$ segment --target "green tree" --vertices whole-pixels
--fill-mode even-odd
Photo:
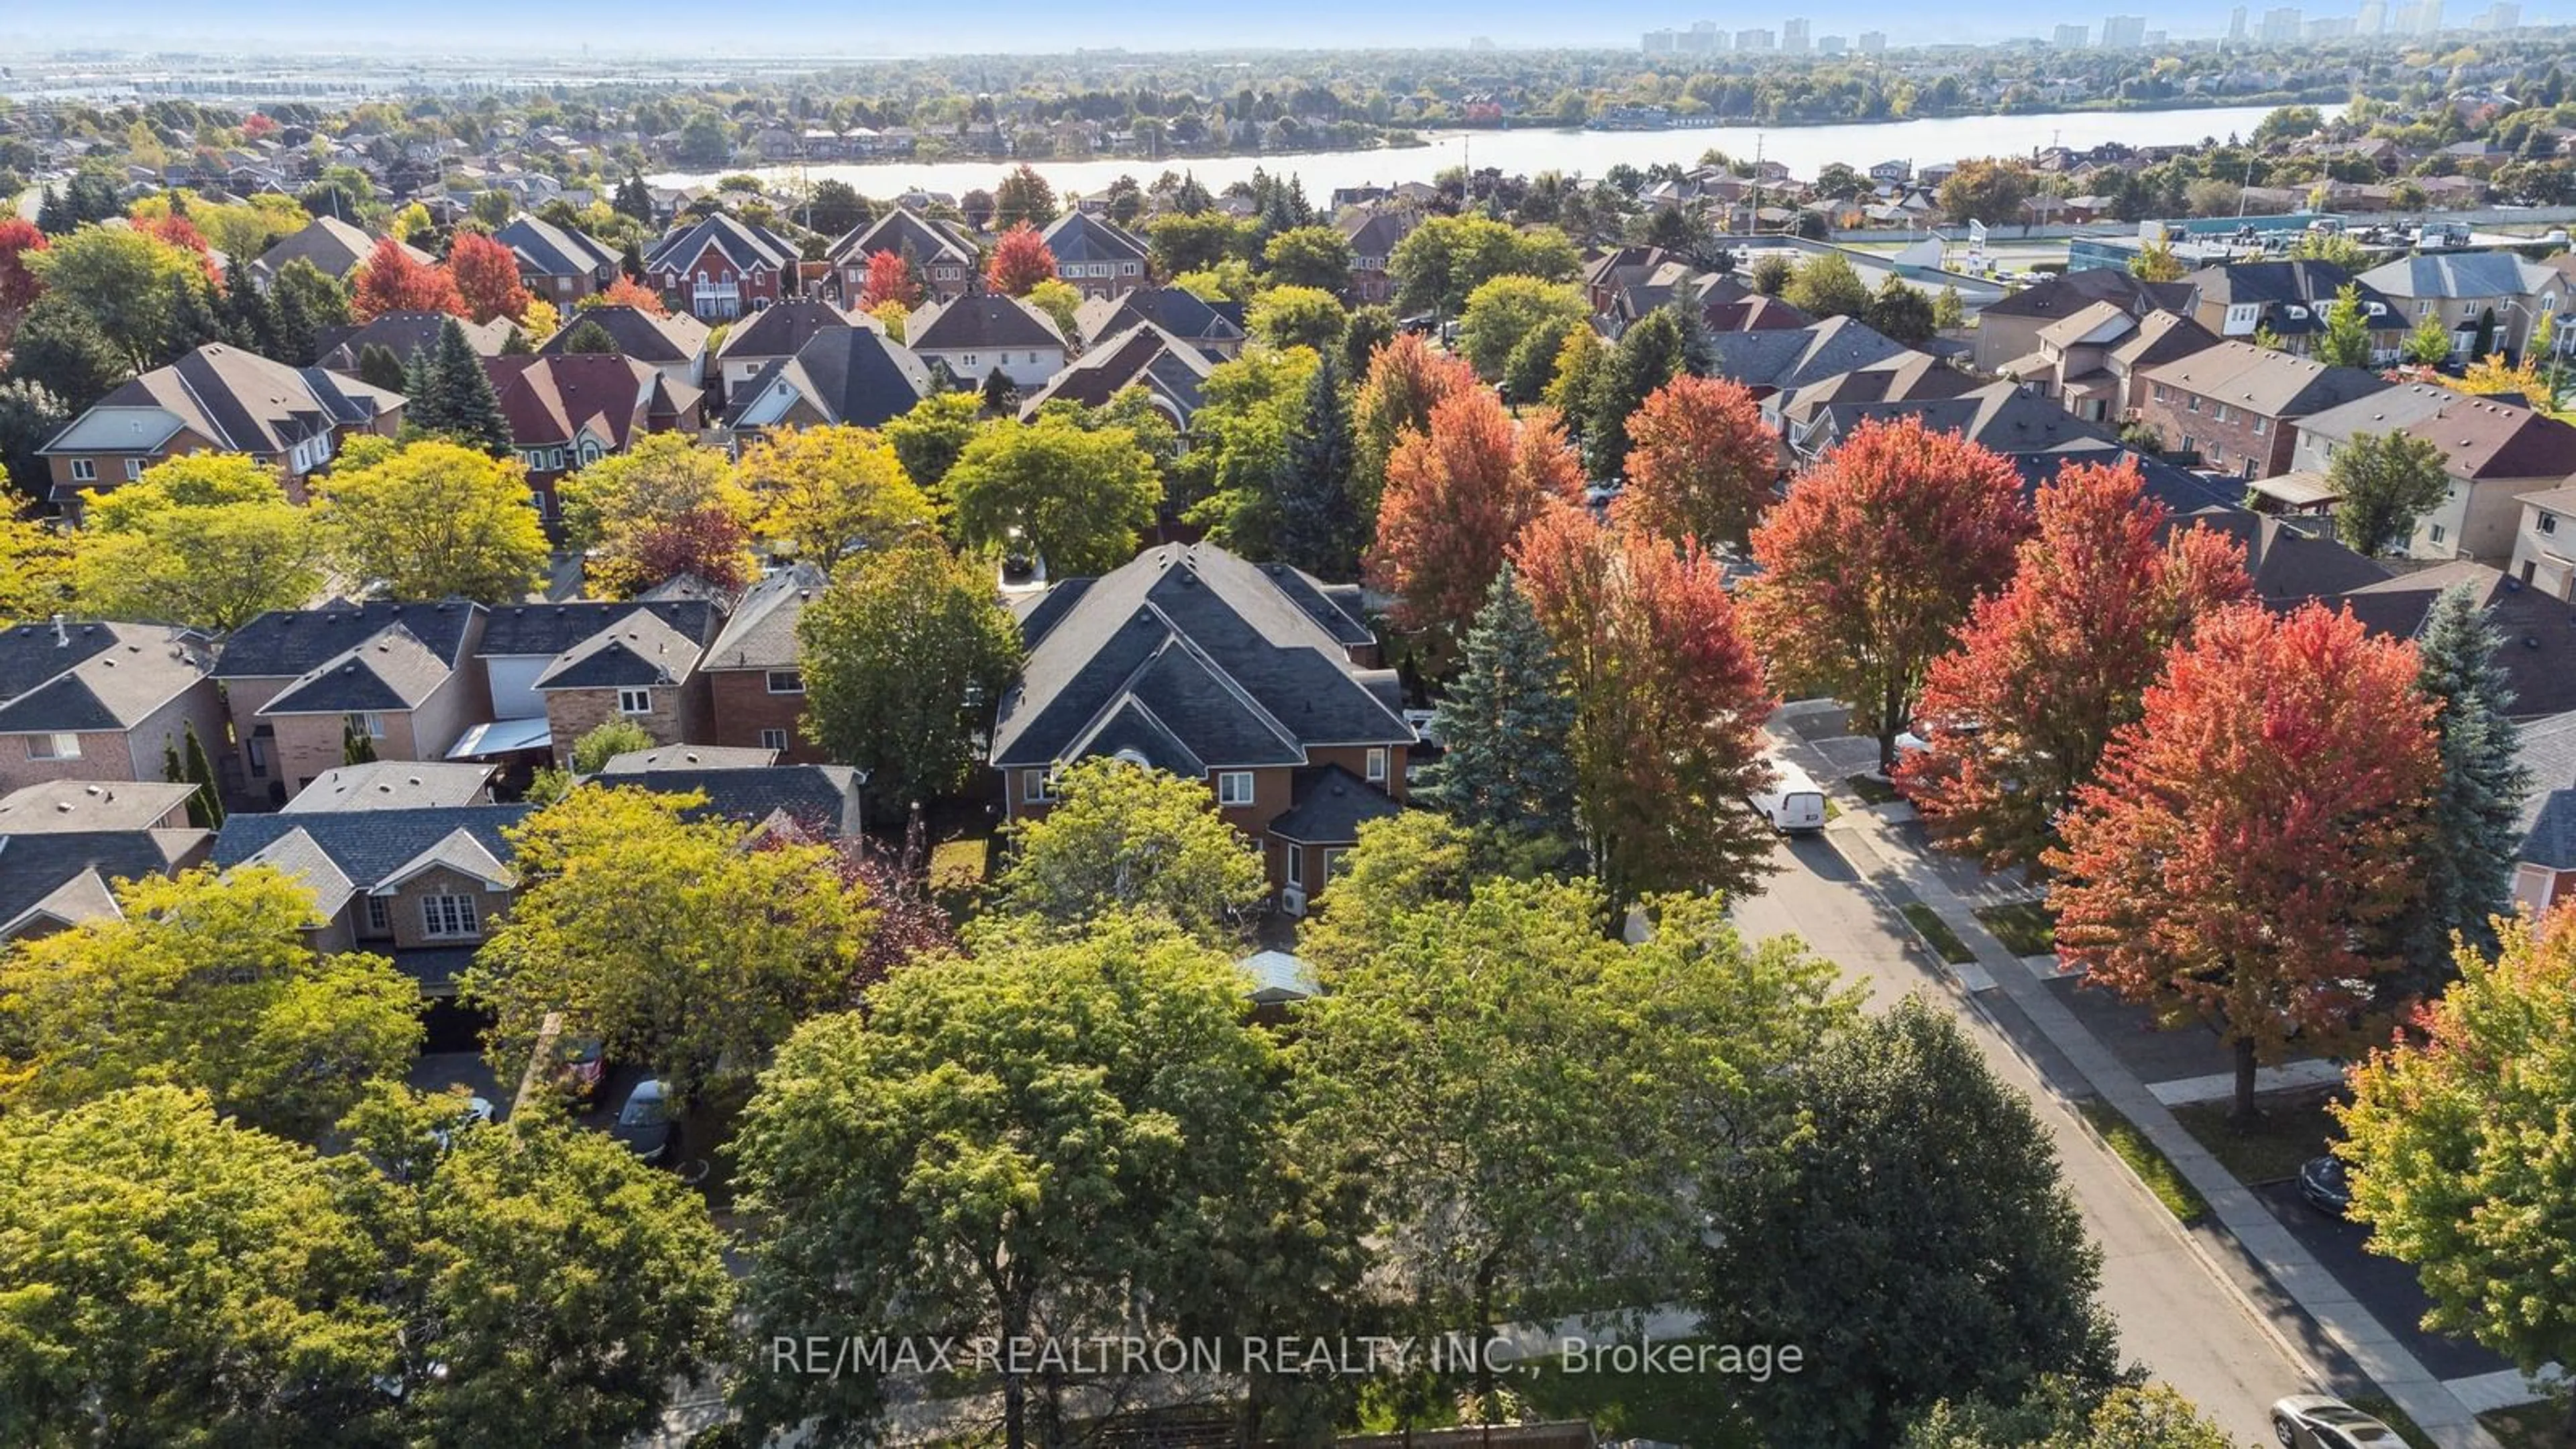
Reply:
[[[357,374],[360,380],[388,391],[400,392],[409,382],[407,370],[391,349],[385,345],[371,342],[363,345],[358,359]]]
[[[2318,361],[2330,366],[2365,367],[2370,362],[2371,344],[2357,284],[2346,284],[2325,310],[2326,329],[2319,340],[2315,356]]]
[[[995,884],[1001,910],[1072,932],[1113,914],[1153,917],[1212,945],[1238,938],[1268,891],[1259,853],[1220,813],[1206,784],[1112,758],[1093,758],[1060,767],[1051,790],[1058,802],[1044,816],[1011,825],[1015,855]]]
[[[2145,243],[2129,260],[2127,269],[2132,276],[2147,282],[2172,282],[2181,280],[2188,272],[2187,266],[2168,242],[2158,240]]]
[[[1819,320],[1835,316],[1868,317],[1872,308],[1872,296],[1852,265],[1839,252],[1825,251],[1809,255],[1798,264],[1782,295],[1787,302]]]
[[[1310,287],[1340,294],[1351,282],[1352,255],[1348,241],[1331,226],[1314,225],[1291,228],[1271,236],[1262,253],[1270,279],[1277,285]]]
[[[418,987],[379,956],[352,953],[317,955],[303,934],[315,917],[314,895],[302,882],[261,866],[221,874],[201,870],[116,883],[118,911],[48,937],[20,941],[0,964],[0,1099],[16,1110],[54,1110],[149,1081],[204,1090],[224,1113],[280,1135],[311,1138],[352,1107],[367,1082],[399,1078],[419,1044]]]
[[[2446,452],[2434,441],[2393,431],[2384,434],[2360,433],[2336,451],[2328,467],[2328,481],[2336,495],[2335,520],[2337,534],[2346,546],[2366,555],[2377,555],[2407,545],[2422,514],[2442,502],[2449,489]]]
[[[1563,849],[1578,839],[1574,773],[1569,747],[1576,707],[1565,667],[1535,615],[1513,569],[1507,563],[1463,643],[1461,664],[1435,707],[1431,733],[1442,743],[1442,755],[1428,776],[1420,797],[1463,825],[1554,841]]]
[[[907,802],[958,790],[981,762],[972,740],[990,725],[1004,689],[1018,668],[1022,647],[1017,626],[995,598],[990,573],[930,542],[889,551],[841,573],[799,620],[798,633],[808,706],[803,728],[833,759],[870,771],[867,789],[878,798]]]
[[[193,722],[185,727],[181,780],[197,785],[197,792],[188,806],[192,824],[204,829],[221,829],[227,814],[215,774]]]
[[[299,258],[281,267],[271,281],[270,294],[278,312],[277,351],[283,361],[305,364],[318,355],[317,337],[326,330],[347,326],[352,319],[350,291],[345,283],[322,271],[306,259]]]
[[[1945,285],[1933,301],[1933,321],[1937,331],[1952,331],[1965,327],[1966,319],[1963,300],[1954,285]]]
[[[1275,285],[1261,292],[1250,304],[1246,318],[1247,331],[1254,338],[1280,349],[1303,347],[1326,353],[1335,349],[1349,320],[1347,311],[1332,293],[1321,289],[1294,285]]]
[[[15,1118],[0,1138],[0,1352],[0,1438],[16,1444],[139,1444],[190,1446],[363,1439],[385,1430],[386,1402],[371,1381],[391,1359],[397,1325],[375,1294],[386,1263],[335,1169],[308,1149],[222,1117],[202,1094],[158,1084],[121,1091],[62,1111]]]
[[[1087,430],[1058,417],[1043,417],[1025,426],[986,429],[969,442],[941,484],[961,544],[972,549],[1026,549],[1042,559],[1057,578],[1104,573],[1134,555],[1142,531],[1153,524],[1163,489],[1152,460],[1125,429]]]
[[[1796,263],[1788,253],[1776,249],[1764,253],[1752,266],[1749,283],[1759,295],[1781,297],[1796,275]]]
[[[618,355],[619,348],[613,337],[596,319],[584,319],[575,324],[559,350],[564,353],[576,355]]]
[[[2449,361],[2453,348],[2452,332],[2437,314],[2426,314],[2408,335],[2403,351],[2407,361],[2425,367],[2440,367]]]
[[[97,616],[174,622],[226,633],[269,609],[302,607],[319,591],[323,581],[319,534],[308,511],[284,500],[275,473],[242,454],[200,453],[178,456],[145,470],[141,478],[104,494],[84,493],[84,528],[73,560],[74,591],[81,608]]]
[[[456,317],[443,320],[436,343],[414,355],[407,383],[406,426],[424,433],[445,435],[499,457],[508,455],[512,436],[482,358],[474,352]]]
[[[1908,1428],[1903,1449],[2236,1449],[2235,1441],[2168,1385],[2123,1383],[2111,1388],[2047,1374],[2015,1403],[2000,1406],[1982,1401],[1944,1402]]]
[[[201,300],[206,277],[204,257],[161,240],[143,229],[93,226],[56,238],[47,249],[26,253],[22,261],[45,286],[45,303],[79,312],[91,320],[102,338],[128,368],[139,371],[164,365],[199,338],[172,349],[182,310],[191,299]]]
[[[1209,536],[1223,546],[1252,558],[1268,558],[1280,553],[1285,469],[1291,468],[1292,443],[1304,423],[1316,373],[1322,370],[1322,355],[1308,348],[1256,349],[1213,368],[1201,387],[1201,404],[1192,418],[1192,444],[1169,471],[1169,503],[1185,506],[1184,517],[1209,526]],[[1362,526],[1357,518],[1338,521],[1356,530]]]
[[[1287,440],[1271,485],[1277,511],[1276,547],[1281,560],[1330,580],[1355,579],[1367,541],[1354,495],[1356,461],[1350,403],[1331,355],[1323,355],[1311,374],[1301,412]]]
[[[320,520],[326,551],[341,571],[384,597],[407,600],[459,597],[496,605],[521,601],[545,576],[551,551],[528,497],[525,467],[514,461],[491,457],[452,442],[429,438],[398,448],[372,438],[351,445],[323,486]]]
[[[2506,638],[2468,584],[2459,584],[2441,593],[2416,637],[2420,662],[2419,691],[2431,703],[2441,771],[2431,799],[2431,830],[2421,842],[2418,875],[2425,889],[2422,903],[2407,925],[2414,988],[2427,995],[2437,990],[2459,945],[2484,954],[2495,949],[2492,916],[2511,913],[2511,882],[2523,832],[2517,822],[2534,778],[2518,759],[2519,730],[2511,714],[2513,694],[2499,659]]]
[[[26,499],[44,498],[50,488],[50,469],[36,452],[72,420],[72,412],[59,397],[41,383],[22,379],[0,381],[0,477]]]
[[[1514,349],[1536,331],[1553,330],[1561,342],[1564,327],[1587,319],[1589,310],[1582,296],[1573,286],[1522,275],[1505,275],[1483,282],[1469,295],[1459,324],[1458,349],[1486,382],[1501,379]]]
[[[775,431],[740,452],[740,477],[758,507],[755,528],[760,535],[829,571],[860,551],[882,549],[932,529],[936,512],[926,493],[906,475],[898,451],[881,434],[848,425]]]
[[[1398,304],[1408,310],[1457,315],[1476,288],[1497,276],[1520,275],[1547,281],[1570,281],[1580,265],[1579,255],[1562,233],[1545,227],[1524,231],[1480,215],[1431,216],[1398,243],[1387,264],[1398,285]]]
[[[1918,289],[1905,283],[1891,272],[1871,299],[1865,317],[1871,327],[1885,336],[1911,347],[1918,346],[1932,339],[1939,327],[1933,302]]]
[[[1543,402],[1557,374],[1559,362],[1574,332],[1591,330],[1587,320],[1542,322],[1518,341],[1504,361],[1500,382],[1506,400],[1515,406]]]
[[[1604,358],[1591,387],[1583,436],[1584,463],[1590,478],[1607,480],[1623,477],[1631,444],[1627,422],[1648,397],[1684,371],[1684,339],[1679,325],[1669,313],[1661,309],[1630,327]]]
[[[1202,213],[1168,212],[1154,218],[1146,227],[1150,259],[1155,273],[1168,281],[1187,273],[1207,270],[1238,254],[1250,241],[1250,231],[1225,215],[1212,211]]]
[[[977,400],[970,394],[941,391],[931,393],[902,416],[889,420],[880,432],[895,450],[907,476],[924,492],[937,496],[949,472],[979,429]]]
[[[1069,340],[1078,339],[1077,313],[1083,299],[1079,290],[1059,278],[1051,277],[1037,283],[1027,291],[1024,300],[1054,323],[1059,335]]]
[[[655,741],[642,725],[631,719],[620,718],[606,721],[588,730],[575,741],[570,758],[572,768],[576,774],[586,777],[598,775],[612,759],[620,755],[653,748]]]
[[[997,234],[1023,224],[1042,230],[1057,219],[1058,207],[1053,188],[1030,166],[1023,164],[1008,173],[995,188],[992,227]]]
[[[1765,1433],[1816,1446],[1888,1444],[1933,1403],[1952,1396],[2013,1400],[2039,1374],[2063,1374],[2083,1383],[2108,1383],[2118,1366],[2111,1322],[2095,1301],[2101,1260],[2060,1180],[2051,1138],[2021,1095],[2000,1083],[1961,1028],[1916,998],[1829,1040],[1794,1068],[1795,1119],[1751,1149],[1741,1168],[1714,1181],[1702,1322],[1717,1342],[1767,1340],[1808,1346],[1801,1372],[1744,1388],[1743,1403]]]
[[[682,1107],[745,1087],[766,1056],[804,1016],[845,1002],[869,926],[862,898],[844,883],[837,852],[823,845],[773,839],[746,850],[740,825],[721,819],[689,819],[684,810],[701,798],[595,786],[579,789],[509,829],[521,885],[518,897],[459,981],[459,998],[493,1013],[495,1051],[523,1062],[546,1013],[559,1010],[602,1041],[610,1056],[648,1064]]]
[[[59,400],[67,413],[88,408],[135,373],[135,369],[96,320],[75,301],[47,294],[28,309],[14,331],[9,376],[14,387],[35,388]],[[30,451],[49,436],[26,446]]]

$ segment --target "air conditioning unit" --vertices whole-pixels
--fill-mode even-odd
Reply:
[[[1300,888],[1291,886],[1282,888],[1280,894],[1280,907],[1287,916],[1302,918],[1306,912],[1306,893]]]

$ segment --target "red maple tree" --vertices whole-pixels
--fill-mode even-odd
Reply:
[[[900,253],[892,251],[877,251],[868,256],[865,280],[860,297],[860,310],[870,312],[887,302],[892,301],[908,308],[918,305],[921,290],[912,275],[910,265]]]
[[[1740,634],[1721,568],[1696,547],[1627,528],[1604,528],[1579,504],[1553,502],[1520,533],[1511,555],[1533,609],[1565,667],[1576,707],[1571,750],[1578,811],[1596,868],[1615,908],[1649,891],[1746,889],[1763,871],[1770,849],[1768,828],[1737,803],[1770,780],[1761,725],[1773,708],[1758,661]]]
[[[1627,460],[1627,484],[1614,506],[1620,519],[1669,539],[1740,543],[1772,499],[1772,483],[1780,473],[1778,444],[1749,389],[1734,381],[1684,375],[1651,393],[1627,422],[1632,445]]]
[[[397,238],[380,237],[355,275],[351,300],[352,313],[362,322],[390,313],[409,311],[442,312],[462,317],[468,314],[453,278],[445,270],[420,262]]]
[[[1854,725],[1878,736],[1882,769],[1893,763],[1895,746],[1931,661],[1947,651],[1978,596],[2001,586],[2012,574],[2017,544],[2030,528],[2019,477],[2010,461],[1951,432],[1931,430],[1912,418],[1865,421],[1819,464],[1803,475],[1751,536],[1752,553],[1764,571],[1742,591],[1746,627],[1769,666],[1773,688],[1828,695],[1851,705]]]
[[[27,257],[48,247],[49,239],[31,222],[13,215],[0,219],[0,313],[15,313],[31,305],[42,292],[43,285],[26,262]]]
[[[1024,222],[1003,233],[996,243],[987,265],[986,282],[993,291],[1013,296],[1024,296],[1039,283],[1056,276],[1057,261],[1041,235],[1032,227]]]
[[[656,318],[669,316],[666,305],[661,295],[643,284],[621,275],[596,294],[597,305],[618,305],[629,306]]]
[[[2372,637],[2354,617],[2311,603],[2284,618],[2253,604],[2231,604],[2204,617],[2144,695],[2142,716],[2113,736],[2097,782],[2081,787],[2047,863],[2064,877],[2052,892],[2060,958],[2127,1000],[2152,1004],[2165,1021],[2195,1014],[2212,1024],[2235,1053],[2237,1114],[2252,1116],[2257,1066],[2280,1060],[2294,1038],[2303,1051],[2341,1051],[2363,1033],[2375,981],[2405,963],[2395,926],[2422,892],[2412,865],[2438,767],[2430,704],[2417,692],[2418,659],[2410,641]]]
[[[1387,488],[1378,513],[1375,543],[1366,564],[1370,578],[1397,598],[1393,613],[1399,627],[1417,636],[1433,671],[1444,670],[1521,531],[1555,499],[1575,504],[1581,497],[1581,467],[1552,423],[1541,421],[1517,426],[1489,390],[1470,387],[1433,407],[1427,433],[1406,433],[1389,462]]]
[[[738,519],[719,507],[705,507],[678,512],[639,527],[625,547],[624,577],[634,583],[637,591],[682,575],[692,575],[729,594],[750,584],[754,568],[748,531]]]
[[[208,281],[220,281],[219,271],[213,257],[211,245],[200,231],[184,216],[172,212],[134,222],[135,230],[177,249],[190,253]]]
[[[487,323],[501,317],[516,322],[524,316],[532,298],[522,283],[516,255],[508,246],[481,232],[462,230],[453,238],[445,265],[469,317]]]
[[[2167,651],[2209,609],[2252,597],[2241,546],[2201,524],[2167,536],[2168,511],[2145,494],[2134,462],[2068,465],[2037,492],[2037,533],[2020,547],[2015,575],[2004,591],[1980,600],[1955,650],[1931,664],[1915,720],[1929,747],[1900,761],[1896,776],[1936,842],[1980,857],[1992,869],[2034,865],[2053,840],[2053,821],[2093,773],[2113,733],[2137,717],[2144,689],[2161,667]]]
[[[1353,482],[1364,517],[1373,514],[1384,485],[1387,462],[1404,435],[1428,432],[1432,410],[1444,399],[1479,386],[1471,366],[1462,358],[1432,349],[1421,336],[1405,333],[1378,347],[1352,405],[1356,463]]]

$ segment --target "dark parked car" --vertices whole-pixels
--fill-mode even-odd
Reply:
[[[586,1106],[595,1101],[605,1079],[606,1071],[602,1041],[595,1036],[567,1036],[557,1042],[557,1082],[575,1101]]]
[[[610,1130],[612,1135],[645,1163],[661,1162],[669,1153],[677,1131],[676,1121],[668,1109],[662,1084],[655,1078],[646,1078],[638,1083],[629,1095]]]
[[[2284,1449],[2405,1449],[2406,1441],[2383,1422],[2335,1398],[2319,1395],[2299,1395],[2278,1400],[2270,1409],[2275,1436]]]
[[[2351,1200],[2346,1167],[2342,1160],[2331,1154],[2312,1159],[2304,1164],[2299,1173],[2299,1190],[2308,1203],[2320,1211],[2340,1218],[2348,1214]]]

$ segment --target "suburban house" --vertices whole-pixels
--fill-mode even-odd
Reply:
[[[844,305],[857,308],[865,288],[869,257],[887,251],[906,258],[913,283],[929,298],[952,298],[963,293],[978,272],[977,247],[970,236],[948,222],[933,219],[906,207],[896,206],[872,223],[865,224],[835,240],[825,254],[833,270]]]
[[[0,943],[40,937],[119,914],[112,886],[117,882],[178,873],[206,861],[214,835],[187,822],[184,800],[194,791],[186,784],[67,782],[21,788],[0,799]]]
[[[2371,361],[2376,365],[2395,361],[2414,322],[2391,298],[2334,263],[2318,260],[2266,260],[2212,266],[2195,271],[2186,279],[2197,291],[2192,315],[2202,326],[2226,340],[2250,341],[2263,332],[2279,339],[2283,350],[2302,356],[2310,354],[2326,329],[2326,309],[2347,285],[2354,287],[2370,337]]]
[[[698,739],[717,746],[758,748],[791,765],[821,761],[823,752],[804,737],[805,687],[796,628],[807,606],[828,582],[813,564],[799,563],[774,573],[744,593],[707,650],[699,671],[707,682],[712,726]]]
[[[1088,407],[1103,407],[1129,386],[1141,388],[1149,402],[1184,431],[1202,400],[1204,386],[1217,361],[1151,324],[1125,329],[1109,343],[1084,354],[1023,401],[1020,412],[1023,420],[1033,419],[1050,401],[1066,400]]]
[[[2038,331],[2038,347],[2032,354],[2005,364],[2000,375],[2031,388],[2037,395],[2059,400],[2066,410],[2087,421],[2115,423],[2135,411],[2139,392],[2138,369],[2187,355],[2217,344],[2218,338],[2195,321],[2174,312],[2155,311],[2138,318],[2111,302],[2097,302]]]
[[[446,323],[454,320],[476,356],[487,358],[501,356],[517,329],[504,319],[482,324],[442,312],[402,311],[385,313],[356,326],[328,330],[317,337],[317,367],[355,377],[366,349],[380,346],[406,367],[416,354],[434,348]]]
[[[494,804],[491,787],[497,767],[486,763],[398,760],[377,760],[337,767],[326,771],[279,809],[283,813],[452,807]]]
[[[1088,298],[1076,312],[1076,330],[1085,349],[1094,349],[1131,328],[1150,325],[1219,361],[1238,355],[1246,339],[1241,320],[1178,287],[1142,287],[1119,295]]]
[[[229,816],[214,839],[210,863],[222,869],[265,866],[300,880],[314,895],[318,923],[306,933],[311,948],[321,952],[362,950],[385,955],[432,1000],[454,997],[457,978],[510,906],[518,886],[507,830],[524,820],[533,807],[511,804],[377,809],[363,808]]]
[[[614,756],[593,780],[602,786],[640,788],[660,793],[704,795],[704,803],[686,812],[693,819],[729,819],[756,836],[788,831],[799,838],[826,841],[855,837],[862,829],[863,787],[854,768],[814,763],[776,764],[756,759],[757,752],[672,746]]]
[[[343,438],[361,433],[392,437],[399,431],[405,398],[326,369],[292,367],[222,344],[208,343],[168,365],[137,376],[111,391],[37,450],[49,468],[52,498],[75,511],[83,490],[108,490],[139,478],[146,468],[174,456],[208,450],[249,454],[261,465],[277,469],[291,501],[305,501],[304,478],[333,459]]]
[[[1918,419],[1927,429],[1954,433],[2008,458],[2051,453],[2070,447],[2097,447],[2117,442],[2112,432],[2006,380],[1950,396],[1842,403],[1816,409],[1805,429],[1791,439],[1799,459],[1810,464],[1829,452],[1863,422]]]
[[[299,230],[280,240],[249,264],[249,275],[262,290],[267,290],[282,269],[297,260],[308,262],[325,275],[344,281],[363,264],[377,244],[377,239],[352,223],[333,217],[317,217]],[[437,259],[405,243],[403,248],[415,262],[431,266]]]
[[[2120,268],[2091,268],[2071,271],[1987,303],[1978,313],[1973,365],[1978,372],[1997,375],[2006,364],[2037,351],[2039,330],[2105,301],[2136,317],[2157,310],[2189,311],[2194,290],[2188,282],[2156,283],[2141,281]]]
[[[1646,281],[1665,265],[1684,260],[1658,246],[1628,245],[1603,251],[1583,264],[1578,280],[1594,315],[1608,315],[1615,299],[1626,288]]]
[[[619,253],[580,230],[558,226],[532,214],[522,214],[494,233],[493,239],[510,247],[518,262],[522,283],[533,297],[550,302],[561,312],[569,313],[580,300],[604,290],[615,282],[620,268]]]
[[[1400,810],[1413,729],[1404,720],[1395,672],[1376,668],[1376,640],[1361,618],[1357,588],[1325,585],[1285,565],[1257,565],[1205,543],[1160,546],[1099,578],[1066,580],[1012,600],[1029,650],[1022,676],[1000,703],[989,759],[1002,778],[1012,819],[1039,817],[1050,807],[1055,770],[1077,760],[1107,756],[1208,783],[1226,819],[1260,846],[1281,909],[1299,915],[1327,887],[1340,855],[1355,843],[1358,825]]]
[[[1040,388],[1067,363],[1067,344],[1050,319],[1020,299],[978,289],[951,300],[929,302],[911,314],[905,329],[906,347],[925,364],[941,363],[961,385],[977,386],[997,367],[1017,388]]]
[[[46,781],[163,781],[169,754],[184,749],[192,730],[211,760],[223,751],[225,719],[203,635],[162,625],[99,621],[71,622],[58,615],[48,622],[20,624],[0,631],[0,790],[14,791]]]
[[[2428,317],[2438,317],[2452,333],[2452,357],[2467,360],[2477,350],[2481,332],[2488,336],[2487,350],[2522,356],[2540,319],[2566,310],[2570,283],[2566,273],[2507,251],[2429,252],[2395,260],[2361,274],[2360,280],[2392,298],[2410,328]]]
[[[2561,489],[2576,472],[2576,428],[2508,399],[2464,395],[2424,383],[2395,386],[2312,416],[2299,423],[2291,481],[2314,481],[2330,500],[2333,491],[2325,476],[2336,454],[2360,435],[2397,432],[2435,444],[2446,454],[2450,488],[2446,498],[2418,519],[2405,556],[2425,560],[2472,558],[2499,566],[2526,561],[2520,542],[2527,528],[2524,498]],[[2541,534],[2529,524],[2534,541],[2555,542],[2555,528]]]
[[[567,355],[569,342],[584,325],[597,325],[609,338],[615,354],[655,367],[675,388],[702,389],[706,384],[710,329],[696,318],[684,313],[658,317],[629,304],[595,306],[567,316],[560,331],[537,347],[538,356]]]
[[[348,762],[348,747],[361,737],[378,760],[439,760],[469,727],[489,718],[489,694],[471,660],[483,634],[487,614],[480,604],[449,602],[334,604],[315,609],[269,611],[232,633],[217,658],[213,674],[223,688],[233,749],[216,766],[226,795],[277,807],[331,769]]]
[[[488,358],[484,365],[509,428],[512,451],[527,470],[530,502],[549,524],[559,518],[557,486],[565,474],[627,449],[643,433],[698,429],[701,397],[696,389],[674,386],[663,374],[639,360],[608,354],[521,355]]]
[[[1388,265],[1394,248],[1420,223],[1417,215],[1410,211],[1388,210],[1354,214],[1336,224],[1351,250],[1351,272],[1346,297],[1353,306],[1391,303],[1397,290]]]
[[[796,354],[810,339],[823,332],[850,328],[860,324],[852,315],[824,300],[802,297],[766,308],[730,329],[716,356],[719,394],[727,397],[773,363]]]
[[[2576,600],[2576,484],[2523,494],[2519,500],[2520,518],[2509,565],[2510,573],[2528,587],[2557,600]]]
[[[2296,424],[2304,418],[2389,387],[2378,375],[2358,368],[2331,366],[2243,342],[2221,342],[2218,346],[2142,370],[2148,393],[2138,412],[2170,450],[2198,454],[2212,470],[2236,472],[2251,480],[2287,472],[2294,450]]]
[[[660,291],[668,305],[705,321],[729,320],[782,300],[788,294],[800,254],[794,245],[774,232],[720,211],[678,228],[659,240],[643,259],[647,283]]]
[[[2516,756],[2533,781],[2516,822],[2521,838],[2513,876],[2512,899],[2515,906],[2528,909],[2534,919],[2547,914],[2576,887],[2576,710],[2523,723]]]
[[[561,657],[639,608],[648,610],[686,638],[710,639],[724,621],[724,610],[716,601],[700,596],[676,595],[625,602],[583,600],[498,606],[489,610],[476,653],[491,706],[489,722],[472,728],[449,749],[447,758],[524,764],[552,761],[555,745],[545,697],[536,685]]]
[[[1115,297],[1144,285],[1147,272],[1147,247],[1141,240],[1102,217],[1080,209],[1071,210],[1044,229],[1043,238],[1056,261],[1058,278],[1080,290],[1086,298]]]
[[[770,361],[758,374],[732,388],[724,425],[738,433],[757,433],[779,428],[848,425],[874,428],[909,411],[933,389],[933,377],[922,359],[872,325],[816,332],[791,356]]]
[[[557,764],[569,763],[574,745],[592,729],[620,718],[639,726],[655,743],[672,744],[705,738],[709,723],[708,683],[699,670],[707,639],[676,626],[648,603],[630,603],[607,624],[562,652],[535,679],[530,687],[542,699]]]
[[[1740,382],[1759,400],[1913,353],[1855,317],[1837,316],[1804,328],[1716,334],[1708,339],[1712,362],[1709,375]]]

